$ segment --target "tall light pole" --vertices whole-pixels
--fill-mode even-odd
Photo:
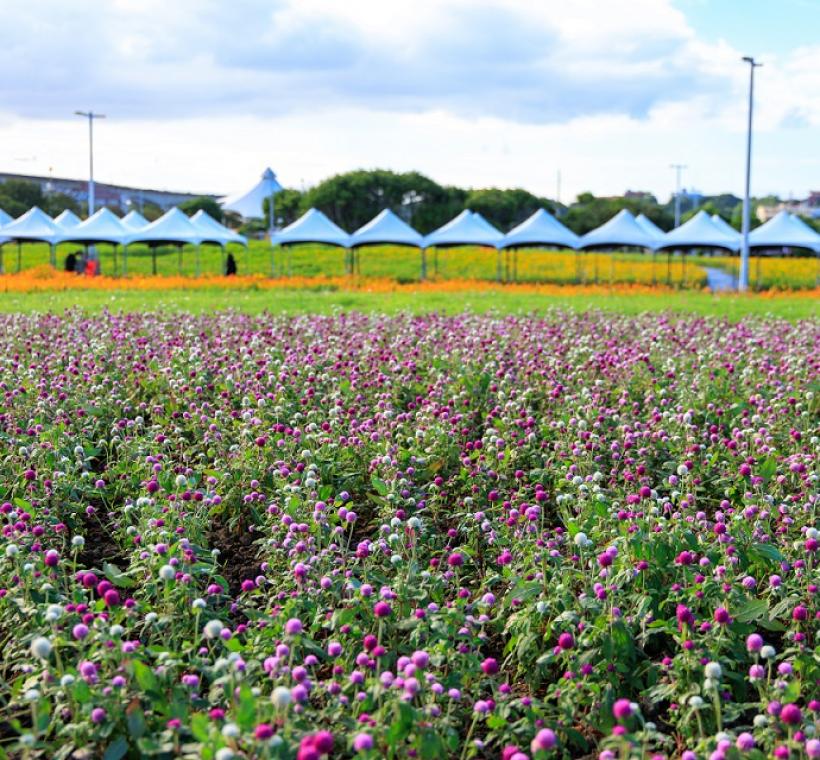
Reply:
[[[94,181],[93,176],[93,125],[94,119],[106,118],[104,114],[99,114],[92,111],[75,111],[75,115],[81,116],[88,119],[89,133],[89,170],[88,193],[88,217],[94,213],[95,209]]]
[[[680,226],[681,212],[680,204],[681,190],[681,176],[682,170],[686,169],[688,165],[678,164],[670,164],[670,168],[674,169],[676,174],[676,184],[674,210],[674,225],[676,228]]]
[[[750,185],[752,130],[754,75],[754,69],[763,65],[754,61],[753,57],[745,56],[742,60],[750,65],[749,97],[747,133],[746,158],[745,187],[742,211],[742,239],[741,256],[738,289],[745,292],[748,288],[749,280],[749,238],[750,216]]]

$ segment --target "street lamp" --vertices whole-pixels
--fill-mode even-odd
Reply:
[[[752,129],[753,103],[754,69],[763,65],[754,61],[753,57],[746,56],[741,59],[750,65],[749,98],[746,155],[745,189],[742,210],[742,240],[740,269],[738,287],[739,291],[747,291],[749,282],[749,238],[750,216],[750,184]]]
[[[676,185],[674,211],[674,225],[676,228],[680,225],[681,211],[680,205],[681,187],[681,172],[688,167],[682,164],[670,164],[670,168],[675,169],[676,175]]]
[[[94,184],[93,173],[93,123],[94,119],[106,118],[104,114],[99,114],[92,111],[75,111],[75,115],[81,116],[88,119],[89,133],[89,170],[88,193],[88,215],[89,217],[94,213],[95,207]]]

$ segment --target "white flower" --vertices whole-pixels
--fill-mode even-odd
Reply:
[[[85,544],[85,538],[80,535],[76,535],[72,537],[71,543],[74,548],[82,548]]]
[[[198,610],[204,609],[207,605],[204,599],[200,598],[196,598],[192,603],[193,609]]]
[[[36,636],[31,643],[31,651],[34,656],[42,660],[48,659],[52,650],[52,644],[48,638],[41,636]]]
[[[210,639],[217,638],[221,633],[224,627],[222,622],[217,619],[212,619],[206,623],[203,630],[206,637]]]
[[[706,677],[712,680],[719,681],[722,675],[722,670],[720,665],[716,662],[708,662],[704,667],[704,672]]]
[[[579,547],[583,547],[588,546],[591,542],[587,536],[584,532],[579,532],[574,536],[574,541],[575,545]]]
[[[215,760],[232,760],[235,756],[233,750],[227,747],[223,747],[216,752],[215,756]]]
[[[186,487],[188,483],[187,478],[181,474],[176,477],[175,481],[177,486],[177,487],[181,488]]]
[[[173,580],[176,574],[174,568],[169,565],[163,565],[159,571],[159,575],[162,580],[169,581]]]
[[[67,688],[73,685],[75,681],[75,677],[71,674],[67,674],[62,677],[60,682],[62,687]]]
[[[158,619],[158,614],[155,612],[148,612],[145,616],[146,623],[151,624],[155,623]]]
[[[237,724],[230,722],[224,725],[222,729],[222,735],[227,738],[237,738],[240,734],[240,730]]]
[[[688,702],[689,706],[696,710],[701,709],[704,705],[704,701],[699,695],[694,695],[689,698]]]
[[[15,544],[9,544],[6,548],[5,553],[7,558],[11,558],[16,557],[19,553],[19,547]]]
[[[28,690],[24,694],[24,698],[28,701],[36,701],[40,698],[40,694],[39,690],[33,688]]]
[[[289,689],[283,686],[278,686],[273,691],[271,695],[271,700],[277,709],[284,709],[291,703],[291,694]]]
[[[760,652],[760,656],[764,659],[770,659],[776,656],[776,651],[774,647],[770,645],[766,645],[761,648]]]
[[[115,638],[119,638],[123,634],[124,630],[123,626],[116,624],[111,626],[109,630],[110,635]]]
[[[763,728],[767,726],[769,722],[768,717],[762,714],[759,714],[754,717],[753,722],[754,727],[759,728]]]

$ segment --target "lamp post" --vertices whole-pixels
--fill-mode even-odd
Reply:
[[[681,187],[681,172],[688,166],[681,164],[670,164],[670,168],[674,169],[676,173],[676,184],[674,210],[674,225],[676,229],[680,225],[681,211],[680,205]]]
[[[90,111],[75,111],[75,115],[81,116],[88,119],[89,133],[89,170],[88,193],[88,214],[89,218],[95,210],[94,182],[93,175],[93,125],[94,119],[106,118],[104,114],[100,114]]]
[[[747,132],[746,155],[745,187],[742,210],[742,242],[740,268],[738,286],[738,291],[747,291],[749,283],[749,238],[750,216],[750,185],[752,130],[753,105],[754,69],[763,65],[756,62],[753,57],[746,56],[741,59],[749,64],[750,70]]]

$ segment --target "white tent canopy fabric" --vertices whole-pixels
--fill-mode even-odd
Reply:
[[[3,226],[2,232],[4,237],[18,241],[39,241],[46,242],[52,245],[56,244],[59,240],[63,230],[43,211],[39,207],[35,206],[17,219]]]
[[[131,231],[136,231],[145,227],[150,223],[137,210],[133,209],[121,219],[122,224]]]
[[[453,245],[477,245],[497,248],[501,246],[504,236],[478,213],[465,209],[452,220],[428,235],[424,240],[423,244],[425,248]]]
[[[140,230],[131,233],[127,242],[129,243],[142,242],[150,245],[173,244],[189,244],[198,245],[204,240],[201,232],[182,211],[175,207],[167,212],[161,217]]]
[[[60,240],[86,244],[103,243],[109,243],[115,245],[123,245],[127,243],[131,232],[113,212],[103,206],[90,217],[75,227],[63,233]]]
[[[581,248],[587,248],[601,246],[632,246],[653,249],[659,246],[660,242],[648,234],[627,209],[623,209],[617,214],[604,224],[582,236],[581,241]]]
[[[727,222],[718,214],[714,214],[710,217],[716,226],[727,234],[737,236],[739,233]]]
[[[81,219],[70,210],[66,209],[57,216],[53,221],[64,230],[70,230],[77,226],[81,223]]]
[[[762,248],[800,247],[810,249],[816,252],[820,252],[820,236],[804,222],[794,215],[782,210],[772,218],[749,234],[749,247]]]
[[[739,248],[739,240],[737,235],[730,235],[718,227],[706,211],[702,210],[685,223],[666,234],[659,248],[723,248],[733,251]]]
[[[273,243],[280,245],[287,245],[297,243],[323,243],[347,248],[351,245],[350,235],[335,224],[323,213],[315,208],[311,208],[305,214],[288,226],[274,234]]]
[[[421,247],[423,242],[423,236],[400,218],[391,209],[384,209],[377,216],[357,230],[351,236],[351,245],[355,247],[374,244],[395,244],[416,247]]]
[[[525,246],[556,245],[568,248],[577,248],[580,243],[578,236],[558,221],[550,213],[543,209],[539,209],[509,232],[504,237],[501,248]]]
[[[190,219],[191,223],[202,233],[202,242],[216,243],[224,247],[227,244],[233,242],[241,244],[247,247],[247,242],[246,238],[223,225],[208,214],[204,209],[199,209]]]
[[[223,209],[236,212],[244,218],[263,218],[265,215],[262,204],[274,194],[284,190],[278,182],[274,173],[269,167],[263,173],[259,182],[247,191],[227,196],[218,201]]]
[[[652,237],[658,241],[662,240],[665,234],[664,231],[653,222],[644,214],[640,213],[635,220],[640,227]]]
[[[0,227],[1,227],[13,221],[13,218],[0,207]]]

